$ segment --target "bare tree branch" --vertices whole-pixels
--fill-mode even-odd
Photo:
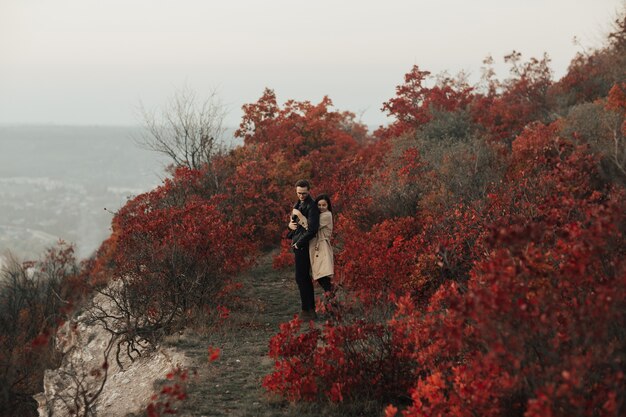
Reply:
[[[150,150],[161,153],[169,157],[176,166],[183,166],[193,169],[198,169],[206,164],[210,164],[213,157],[223,152],[222,137],[225,131],[223,123],[226,111],[215,91],[211,92],[207,99],[199,101],[194,91],[186,86],[175,93],[166,105],[158,112],[148,110],[140,103],[140,116],[146,131],[136,140],[140,145]]]

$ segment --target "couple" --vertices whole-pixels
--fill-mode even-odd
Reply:
[[[302,305],[302,312],[299,317],[303,320],[312,320],[316,318],[313,280],[317,281],[326,293],[333,293],[331,279],[334,272],[334,261],[332,248],[330,244],[330,238],[333,228],[332,209],[329,195],[321,194],[314,201],[310,194],[310,183],[306,180],[299,180],[296,184],[296,192],[298,200],[293,209],[288,227],[290,230],[286,236],[292,240],[292,246],[295,256],[295,278],[299,289]]]

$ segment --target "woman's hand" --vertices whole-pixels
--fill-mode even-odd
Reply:
[[[290,230],[294,230],[294,231],[296,230],[298,225],[294,221],[290,221],[290,222],[288,226],[288,227]]]

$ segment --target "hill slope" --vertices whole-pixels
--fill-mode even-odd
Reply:
[[[280,323],[290,320],[299,310],[298,291],[290,268],[276,271],[271,268],[272,254],[267,254],[260,258],[257,266],[242,276],[243,292],[242,308],[232,312],[223,327],[219,331],[206,335],[186,333],[177,340],[170,340],[171,346],[184,351],[197,372],[197,377],[193,378],[188,388],[188,398],[177,408],[180,416],[241,416],[320,415],[319,406],[292,405],[268,395],[261,385],[263,377],[272,371],[274,361],[267,356],[269,339],[278,332]],[[209,364],[207,346],[213,346],[222,350],[219,359]],[[317,296],[321,296],[321,289],[316,287]],[[332,413],[333,409],[327,409],[326,413]]]

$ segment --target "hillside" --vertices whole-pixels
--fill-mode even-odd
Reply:
[[[179,416],[240,416],[319,415],[319,407],[312,408],[291,405],[268,393],[261,385],[262,379],[273,369],[274,361],[268,357],[268,341],[278,330],[280,323],[291,319],[298,310],[298,296],[291,270],[276,271],[271,266],[273,253],[268,253],[259,258],[257,265],[238,278],[243,287],[239,295],[238,307],[223,324],[217,326],[190,328],[167,338],[156,352],[148,351],[135,362],[124,361],[124,371],[113,364],[103,390],[94,406],[98,416],[145,415],[137,409],[145,410],[153,394],[159,392],[161,384],[167,385],[166,375],[179,366],[191,375],[185,386],[186,399],[174,403]],[[68,346],[69,335],[66,328],[59,337],[62,350],[68,355],[76,356],[71,361],[84,367],[99,366],[108,335],[100,330],[81,325],[72,346]],[[72,394],[63,381],[73,370],[66,364],[63,368],[46,372],[46,395],[50,398]],[[217,360],[209,362],[208,346],[219,346],[220,354]],[[39,410],[42,417],[47,415],[45,406]],[[328,408],[326,415],[332,415],[332,408]],[[63,412],[59,407],[54,415]],[[38,401],[46,401],[41,395]]]
[[[214,120],[182,95],[183,109],[152,125],[152,139],[174,162],[161,186],[130,199],[113,217],[110,234],[92,258],[79,264],[68,245],[49,251],[43,262],[15,264],[4,270],[2,329],[4,375],[5,399],[26,409],[45,369],[67,360],[55,350],[56,329],[66,325],[75,311],[88,310],[90,323],[104,327],[111,336],[111,354],[103,363],[68,374],[66,382],[81,385],[70,406],[76,416],[98,415],[97,389],[116,360],[174,346],[192,362],[170,373],[145,411],[151,417],[178,412],[188,415],[286,415],[316,413],[414,417],[609,416],[626,414],[626,57],[626,15],[621,14],[603,48],[575,56],[565,77],[553,81],[549,56],[525,58],[515,50],[502,58],[511,69],[506,79],[496,79],[488,58],[483,79],[473,86],[462,76],[434,75],[414,64],[381,109],[395,121],[371,134],[352,112],[336,110],[328,96],[317,102],[288,100],[282,104],[268,87],[256,102],[244,105],[242,121],[235,135],[244,145],[227,151],[218,147],[211,132]],[[293,256],[284,229],[295,198],[296,179],[310,179],[312,195],[324,194],[333,215],[334,280],[341,283],[341,296],[329,303],[331,314],[311,328],[291,318],[299,309],[290,267]],[[81,381],[91,381],[96,388],[84,388]],[[90,307],[86,301],[106,300]]]
[[[263,377],[272,371],[274,361],[268,355],[268,344],[271,337],[277,333],[280,324],[291,319],[299,310],[299,300],[291,269],[276,271],[271,268],[271,253],[260,258],[257,266],[242,276],[242,308],[232,314],[222,328],[207,335],[191,334],[187,332],[178,340],[170,341],[170,345],[185,352],[193,361],[191,366],[196,367],[198,375],[190,381],[188,391],[189,399],[182,401],[178,415],[185,416],[264,416],[321,415],[314,410],[307,411],[307,407],[296,407],[268,394],[261,384]],[[218,346],[222,352],[216,361],[208,363],[207,346]],[[316,289],[318,298],[321,293]]]

